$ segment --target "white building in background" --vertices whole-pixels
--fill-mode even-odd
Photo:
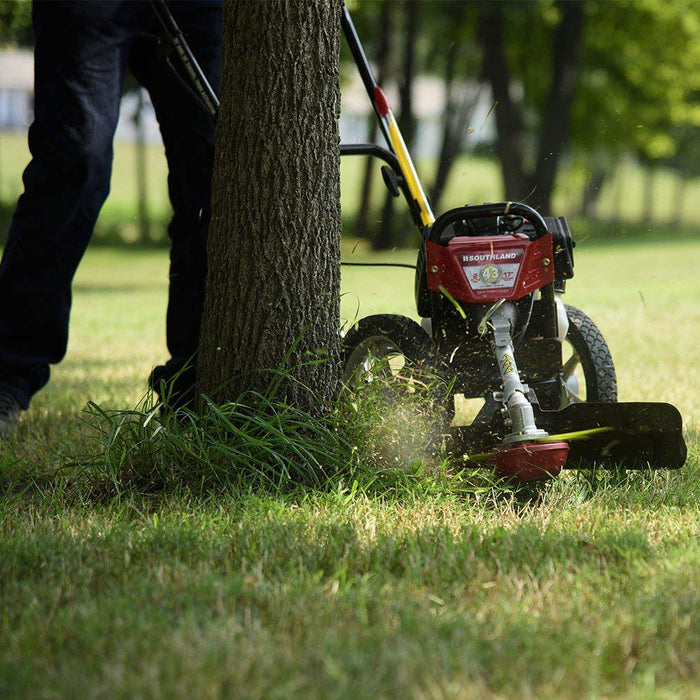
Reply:
[[[26,50],[0,51],[0,129],[25,130],[33,119],[33,52]]]
[[[26,50],[0,51],[0,129],[11,130],[26,130],[31,123],[33,115],[33,52]],[[437,155],[440,145],[442,126],[441,122],[446,100],[445,87],[442,81],[436,77],[423,76],[416,78],[414,103],[418,124],[414,154],[418,157],[432,157]],[[367,141],[371,106],[359,75],[353,69],[348,80],[343,83],[340,128],[341,142],[346,143],[358,143]],[[464,141],[467,146],[494,140],[494,122],[488,118],[492,105],[488,90],[482,90],[478,100]],[[133,118],[137,108],[138,97],[132,93],[124,96],[116,135],[116,139],[131,140],[135,139],[135,128]],[[158,125],[148,96],[144,93],[146,103],[143,116],[143,124],[146,141],[156,142],[160,140]],[[386,91],[390,104],[396,109],[398,99],[396,86],[388,85]]]
[[[33,119],[33,102],[34,68],[33,52],[29,50],[0,51],[0,129],[22,131],[29,127]],[[134,93],[125,95],[122,101],[120,117],[116,135],[117,139],[134,140],[133,116],[137,106],[137,97]],[[158,126],[150,101],[145,93],[147,103],[144,116],[144,127],[147,140],[157,142],[160,138]]]

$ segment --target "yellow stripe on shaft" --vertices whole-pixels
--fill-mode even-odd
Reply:
[[[392,112],[390,111],[385,118],[387,120],[390,140],[399,162],[404,177],[411,194],[418,204],[422,223],[427,226],[431,225],[435,220],[434,216],[421,185],[416,171],[407,148]]]
[[[601,427],[578,431],[576,431],[555,435],[548,435],[544,437],[534,439],[534,442],[543,443],[566,441],[572,441],[586,438],[594,435],[613,430],[613,427]]]
[[[612,431],[613,427],[599,427],[580,431],[576,431],[554,435],[549,435],[533,439],[533,442],[540,443],[546,443],[566,441],[573,441],[586,438],[598,434]],[[492,456],[493,452],[488,452],[471,455],[467,454],[462,455],[462,459],[473,461],[483,461]]]

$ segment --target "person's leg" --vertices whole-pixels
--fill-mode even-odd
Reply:
[[[196,374],[196,361],[206,273],[206,245],[210,213],[211,176],[213,164],[214,124],[202,108],[156,56],[153,46],[144,40],[135,44],[130,66],[137,79],[149,90],[162,133],[169,168],[168,185],[174,214],[168,230],[171,239],[169,296],[167,316],[167,344],[171,357],[166,364],[155,369],[149,382],[160,392],[162,380],[166,382],[178,375],[174,385],[170,388],[169,403],[171,407],[188,403],[193,399]],[[222,2],[180,2],[170,3],[170,9],[184,34],[193,53],[213,88],[217,91],[219,82],[222,11]]]
[[[33,394],[49,380],[49,364],[61,361],[66,351],[73,275],[88,243],[101,205],[108,194],[112,157],[112,141],[118,114],[122,83],[130,47],[136,32],[136,6],[116,0],[89,3],[78,0],[63,2],[34,2],[33,11],[35,38],[35,118],[28,135],[32,159],[24,173],[24,192],[17,203],[0,269],[0,392],[10,393],[25,410]]]

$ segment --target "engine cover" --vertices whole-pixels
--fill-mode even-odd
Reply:
[[[467,236],[457,237],[442,245],[428,241],[426,245],[426,261],[428,289],[437,292],[446,291],[457,300],[470,303],[491,302],[501,299],[516,300],[554,281],[554,271],[552,233],[532,241],[524,234],[515,234],[471,237]]]

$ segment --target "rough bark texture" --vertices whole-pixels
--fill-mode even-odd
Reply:
[[[270,0],[255,2],[229,0],[225,7],[221,91],[221,110],[217,127],[208,274],[199,359],[199,389],[220,402],[238,397],[244,390],[266,390],[272,378],[268,370],[283,367],[288,351],[296,380],[283,381],[277,396],[312,410],[336,391],[339,377],[339,314],[340,206],[338,121],[340,100],[338,63],[340,0]]]

